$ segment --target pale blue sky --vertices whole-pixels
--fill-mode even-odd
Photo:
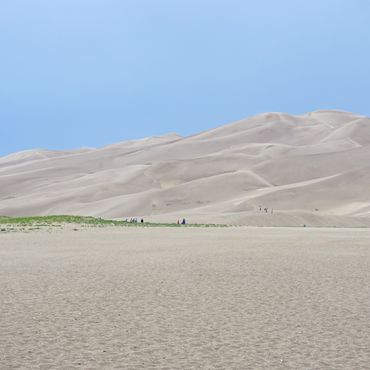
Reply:
[[[0,154],[38,147],[57,149],[104,145],[124,140],[174,131],[187,135],[261,112],[276,111],[298,113],[327,108],[342,109],[370,115],[370,7],[367,0],[105,0],[0,0]]]

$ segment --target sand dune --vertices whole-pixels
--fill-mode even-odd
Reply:
[[[113,218],[137,216],[143,216],[152,220],[173,221],[180,217],[186,217],[195,222],[220,222],[256,225],[370,226],[370,118],[340,111],[318,111],[299,116],[277,113],[262,114],[188,137],[181,137],[175,134],[120,143],[97,149],[85,149],[74,151],[59,151],[38,150],[16,153],[0,159],[0,215],[13,215],[75,214],[101,216]],[[268,207],[268,214],[258,209]]]

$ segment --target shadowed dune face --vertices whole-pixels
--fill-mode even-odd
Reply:
[[[180,217],[188,217],[194,222],[224,222],[236,224],[267,225],[302,225],[370,226],[370,118],[339,111],[319,111],[299,116],[277,113],[269,113],[256,116],[195,135],[183,138],[175,134],[120,143],[97,149],[85,149],[61,152],[44,150],[25,151],[0,158],[0,215],[17,216],[25,215],[72,214],[112,217],[144,216],[153,220],[173,221]]]

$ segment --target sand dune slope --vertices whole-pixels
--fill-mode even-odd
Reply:
[[[318,111],[299,116],[277,113],[262,114],[185,138],[175,134],[120,143],[97,149],[85,149],[63,152],[43,150],[26,151],[0,158],[0,215],[82,214],[115,218],[143,216],[152,220],[173,221],[184,216],[195,222],[220,222],[257,225],[370,226],[370,118],[340,111]]]

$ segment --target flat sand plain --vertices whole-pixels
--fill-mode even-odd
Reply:
[[[220,229],[191,229],[91,228],[75,231],[71,229],[0,234],[0,369],[290,369],[370,369],[370,229],[246,228]]]

